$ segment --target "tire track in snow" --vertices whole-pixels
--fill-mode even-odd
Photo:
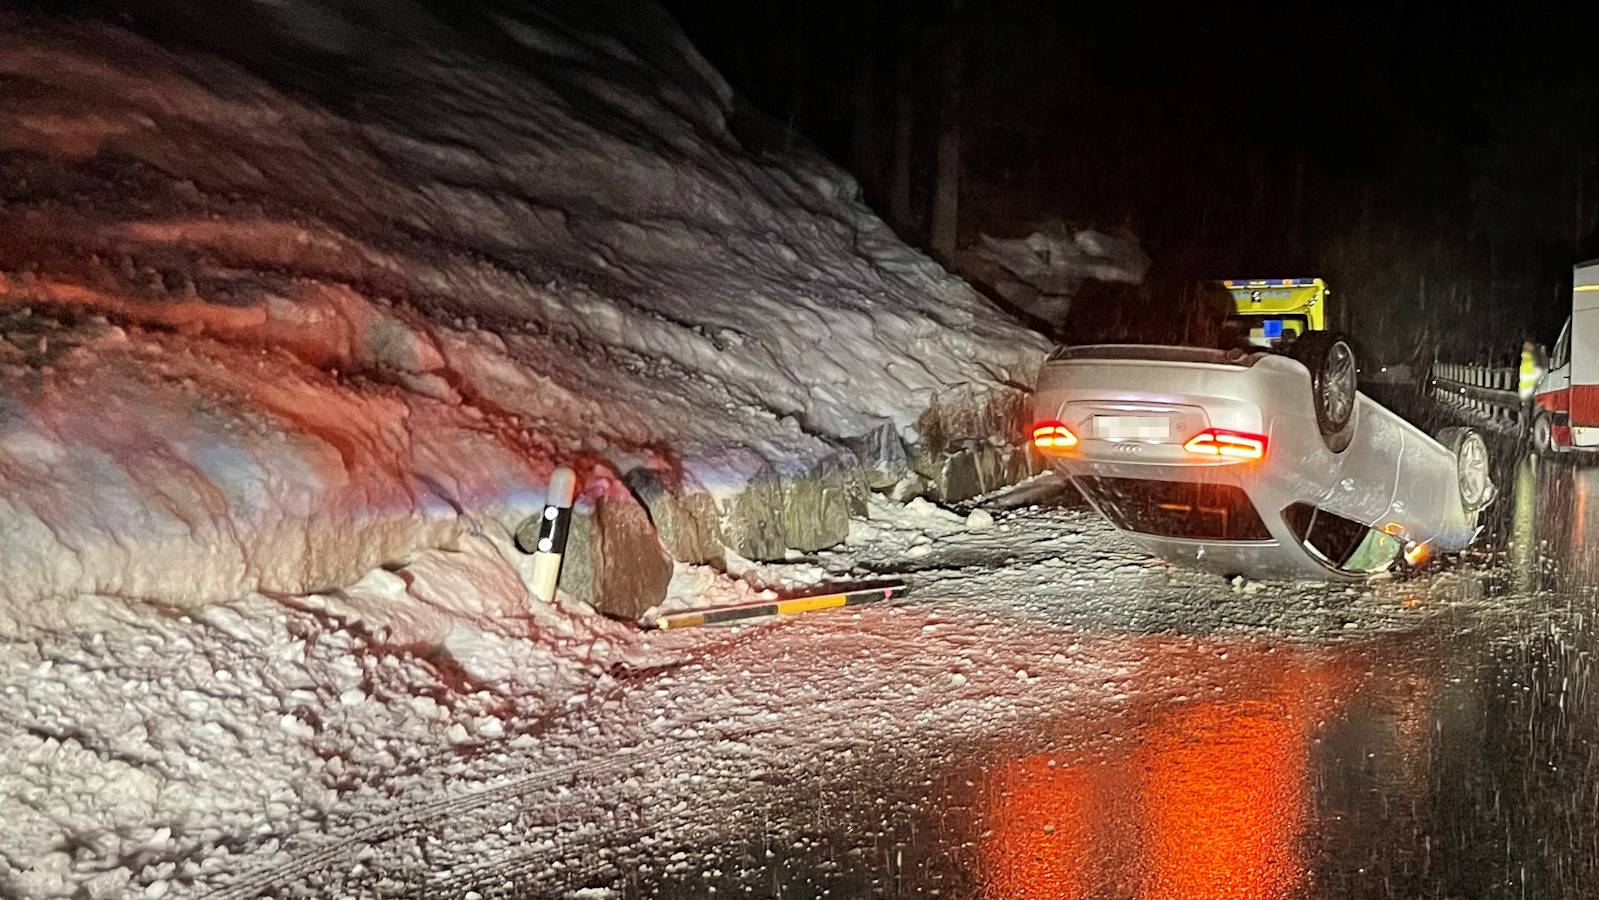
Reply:
[[[219,900],[245,900],[275,889],[293,887],[307,877],[351,861],[365,849],[451,817],[468,815],[489,805],[514,799],[555,786],[558,782],[612,774],[629,767],[649,750],[663,755],[671,748],[653,744],[637,744],[616,750],[605,758],[567,763],[534,775],[455,796],[407,804],[331,839],[330,843],[303,851],[288,860],[259,866],[206,896]],[[609,692],[583,706],[578,712],[593,712],[612,699],[667,672],[707,661],[767,635],[776,621],[687,648],[678,658],[634,672],[624,672]],[[677,728],[694,728],[721,714],[709,713],[672,724]],[[544,721],[538,731],[547,729],[554,722]]]
[[[471,891],[484,898],[542,896],[554,891],[594,886],[595,880],[612,874],[613,880],[627,877],[626,854],[609,852],[617,846],[636,846],[636,840],[646,835],[725,826],[725,821],[702,822],[705,809],[691,804],[685,811],[667,810],[661,819],[642,826],[629,821],[616,827],[592,820],[545,822],[519,830],[523,846],[534,838],[552,845],[528,854],[491,856],[451,869],[441,877],[403,884],[401,889],[461,896]],[[767,783],[769,760],[753,749],[741,760],[724,754],[706,758],[707,738],[704,734],[685,736],[670,735],[630,749],[641,753],[647,750],[652,761],[647,777],[657,785],[672,783],[687,771],[699,777],[691,791],[695,797],[719,797],[719,783],[744,790],[775,791],[778,783]],[[727,652],[775,639],[788,628],[816,628],[815,624],[781,618],[698,648],[673,668],[699,663],[709,670],[736,670],[750,662]],[[720,709],[667,723],[671,730],[696,729],[713,722],[725,726],[747,725],[752,717],[768,711],[766,707],[745,709]],[[837,710],[828,705],[786,713],[783,726],[784,732],[821,733],[836,722]],[[765,727],[748,730],[723,728],[722,740],[745,744]],[[831,636],[848,636],[852,644],[862,633],[840,628],[824,629]],[[874,606],[871,613],[880,615],[901,604]],[[714,771],[718,763],[733,763],[737,771]],[[706,660],[697,658],[713,646],[718,652]],[[484,823],[477,834],[493,830],[493,824]],[[698,760],[673,767],[670,760]],[[603,792],[605,788],[588,785],[585,789]],[[650,796],[659,801],[659,790]]]
[[[465,794],[409,805],[337,837],[332,843],[307,851],[284,863],[259,867],[209,895],[217,900],[247,900],[274,888],[281,887],[350,859],[362,849],[400,836],[412,829],[454,815],[473,812],[489,804],[513,799],[568,779],[611,773],[627,767],[646,748],[635,746],[621,749],[605,759],[580,761],[556,766],[541,773]]]

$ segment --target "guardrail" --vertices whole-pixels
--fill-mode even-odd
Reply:
[[[1517,389],[1518,371],[1511,367],[1488,367],[1440,362],[1434,364],[1430,381],[1431,394],[1440,404],[1466,417],[1485,424],[1512,428],[1517,427],[1522,404]]]

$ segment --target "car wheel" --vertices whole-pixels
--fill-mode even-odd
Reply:
[[[1454,453],[1457,467],[1457,483],[1462,504],[1467,513],[1476,513],[1488,505],[1494,497],[1490,459],[1485,441],[1477,431],[1462,427],[1450,427],[1442,430],[1439,435],[1439,441]]]
[[[1311,373],[1313,406],[1319,430],[1330,449],[1339,452],[1348,445],[1357,402],[1357,361],[1351,344],[1339,334],[1331,332],[1309,332],[1297,338],[1289,348],[1289,354],[1304,365]]]
[[[1533,421],[1530,437],[1534,453],[1541,457],[1547,457],[1553,454],[1554,448],[1552,433],[1552,417],[1546,412],[1538,412]]]

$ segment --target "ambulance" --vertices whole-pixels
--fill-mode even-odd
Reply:
[[[1322,278],[1276,278],[1272,279],[1225,279],[1218,284],[1231,294],[1234,306],[1231,321],[1242,332],[1247,332],[1248,344],[1264,348],[1277,348],[1308,332],[1327,330],[1327,299],[1332,293]]]
[[[1537,452],[1544,454],[1577,450],[1599,450],[1599,259],[1574,266],[1572,310],[1550,357],[1549,370],[1540,381],[1535,396],[1536,410],[1528,436]]]

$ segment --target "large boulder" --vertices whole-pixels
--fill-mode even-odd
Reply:
[[[560,581],[562,592],[588,603],[603,614],[633,620],[664,599],[673,568],[671,557],[663,546],[645,510],[621,484],[607,480],[590,484],[573,509],[573,521]]]
[[[863,434],[846,440],[845,444],[857,457],[858,469],[868,488],[872,490],[887,490],[901,481],[909,471],[907,449],[892,421],[885,421],[877,427]]]
[[[926,482],[926,492],[932,499],[946,503],[960,503],[1017,483],[1042,470],[1039,460],[1027,447],[990,441],[971,441],[940,453],[921,451],[913,459],[913,468]]]
[[[715,501],[710,494],[679,479],[674,485],[652,468],[641,466],[630,471],[625,478],[627,486],[646,509],[662,543],[673,559],[694,564],[704,564],[720,558],[723,545],[718,512]]]
[[[863,478],[855,470],[859,464],[834,455],[823,460],[810,471],[800,476],[783,480],[783,524],[786,547],[803,551],[814,551],[842,543],[847,536],[851,514],[859,506],[864,506]]]
[[[1023,432],[1027,413],[1028,393],[1016,388],[967,382],[950,387],[935,394],[917,423],[919,446],[937,454],[951,448],[960,448],[975,441],[1017,443],[1024,440]]]

